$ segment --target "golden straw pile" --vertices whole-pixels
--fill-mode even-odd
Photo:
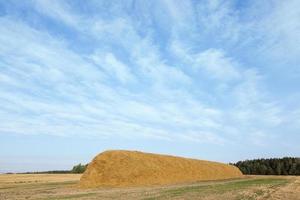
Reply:
[[[135,151],[125,151],[118,150],[114,151],[105,151],[94,158],[81,178],[80,183],[80,187],[85,188],[109,186],[110,187],[145,186],[164,185],[199,181],[204,180],[211,180],[237,178],[242,177],[242,174],[239,169],[231,165],[214,162],[170,156],[139,152]]]

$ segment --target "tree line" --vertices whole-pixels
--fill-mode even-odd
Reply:
[[[289,157],[286,157],[282,158],[260,159],[247,160],[238,162],[233,164],[234,165],[240,169],[243,174],[256,175],[300,175],[300,158]]]
[[[71,170],[59,170],[43,171],[30,172],[20,173],[21,174],[77,174],[84,173],[84,172],[86,169],[88,165],[89,164],[82,164],[80,163],[78,164],[74,166],[73,166]],[[12,173],[6,173],[9,174],[14,174]]]

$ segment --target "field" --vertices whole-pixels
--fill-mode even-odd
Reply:
[[[199,182],[191,184],[184,184],[160,187],[119,188],[111,188],[91,189],[85,190],[78,188],[78,183],[81,175],[73,174],[42,174],[6,175],[2,174],[0,177],[0,200],[29,199],[51,200],[96,199],[124,199],[128,200],[133,199],[156,200],[173,199],[194,199],[215,200],[219,199],[234,200],[256,200],[254,199],[295,200],[300,199],[300,177],[284,176],[247,176],[241,179],[221,181],[211,181]]]

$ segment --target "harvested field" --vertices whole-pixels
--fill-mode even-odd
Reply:
[[[71,181],[69,182],[78,181],[81,176],[81,174],[34,174],[2,174],[0,177],[0,187],[4,185],[8,186],[9,185],[20,184],[39,183],[50,183],[55,182],[53,183],[62,182],[66,182]]]
[[[231,165],[214,162],[192,159],[157,154],[145,153],[134,151],[107,151],[96,156],[90,164],[80,180],[80,185],[82,188],[103,187],[117,187],[140,186],[145,186],[166,185],[191,182],[207,180],[218,180],[225,179],[240,178],[243,176],[239,169]]]
[[[217,181],[204,181],[191,184],[184,183],[184,184],[166,186],[125,188],[109,188],[87,189],[80,189],[78,186],[80,175],[73,174],[71,175],[60,174],[52,175],[35,175],[28,174],[24,175],[0,175],[0,200],[31,200],[35,199],[42,200],[64,200],[68,199],[77,200],[108,200],[112,199],[140,200],[157,200],[174,199],[189,200],[193,199],[206,200],[291,200],[300,200],[300,177],[280,176],[246,176],[240,179]]]

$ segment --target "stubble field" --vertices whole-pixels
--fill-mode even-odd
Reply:
[[[50,200],[83,199],[124,199],[128,200],[133,199],[157,200],[172,199],[193,199],[216,200],[220,199],[233,200],[261,200],[265,199],[284,200],[300,200],[300,177],[284,176],[247,176],[241,179],[218,181],[209,181],[174,185],[159,187],[120,188],[109,188],[87,189],[82,189],[78,188],[78,183],[81,175],[75,174],[26,174],[10,175],[2,174],[0,177],[0,200],[14,200],[31,199]]]

